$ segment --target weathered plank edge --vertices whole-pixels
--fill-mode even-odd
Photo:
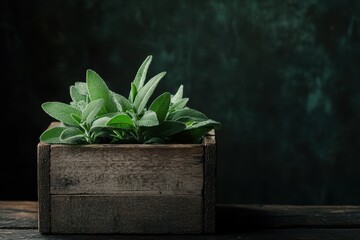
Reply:
[[[360,239],[360,229],[317,229],[301,228],[299,229],[268,229],[254,232],[252,231],[233,234],[211,235],[195,235],[189,234],[185,236],[173,235],[168,234],[162,235],[153,235],[149,236],[139,235],[125,235],[121,236],[112,234],[100,235],[80,234],[82,235],[71,235],[67,234],[50,236],[52,240],[97,240],[99,239],[104,240],[112,240],[116,239],[137,240],[153,239],[166,240],[182,240],[186,239],[195,240],[232,240],[236,239],[251,240],[273,240],[286,239],[319,240],[333,240],[356,239]],[[0,235],[6,239],[16,239],[39,240],[49,240],[50,238],[46,236],[42,236],[37,233],[37,230],[31,229],[18,229],[9,231],[8,229],[0,229]]]
[[[223,204],[218,204],[216,208],[217,214],[217,233],[224,233],[237,232],[241,229],[248,229],[283,228],[360,228],[360,206],[336,205],[338,206],[330,205],[329,206],[323,205],[257,205]]]
[[[40,142],[37,147],[38,173],[38,198],[39,202],[38,213],[38,222],[39,230],[42,234],[46,234],[51,232],[51,224],[50,201],[50,145],[42,142]]]
[[[37,219],[38,209],[38,203],[30,201],[0,201],[0,229],[37,229],[38,227]],[[0,239],[2,239],[1,236],[2,236],[0,233]]]
[[[204,164],[204,194],[203,201],[204,233],[215,233],[215,216],[216,194],[216,148],[215,133],[211,132],[210,134],[204,137]]]
[[[358,238],[346,238],[345,233],[354,231],[360,233],[360,206],[350,206],[346,205],[332,206],[316,206],[308,205],[304,206],[296,205],[247,205],[225,204],[217,204],[217,227],[216,231],[219,235],[219,239],[227,235],[249,232],[251,239],[255,239],[254,234],[269,233],[270,238],[281,239],[285,239],[282,231],[294,232],[294,237],[300,237],[297,232],[301,230],[308,232],[310,237],[312,231],[324,231],[324,233],[331,233],[320,239],[328,239],[339,230],[342,232],[337,239],[360,239]],[[10,239],[43,239],[38,233],[37,224],[37,202],[9,201],[0,201],[0,224],[6,222],[13,221],[11,224],[4,225],[0,230],[0,236]],[[28,213],[28,221],[23,222],[24,219],[22,215],[18,216],[19,220],[14,222],[14,210],[15,211]],[[77,237],[69,236],[57,235],[52,237],[58,239],[77,239]],[[103,235],[100,237],[95,235],[93,239],[104,239],[108,236],[112,239],[119,235]],[[143,239],[145,236],[132,236],[126,235],[126,239],[139,238]],[[155,238],[162,238],[166,239],[171,238],[170,235],[159,235]],[[78,239],[92,239],[90,235],[82,235]],[[204,239],[217,239],[216,235],[215,237],[204,237]],[[201,239],[203,235],[195,235]],[[286,225],[279,224],[279,221],[285,223]],[[311,239],[317,239],[313,235]],[[270,239],[265,237],[259,239]],[[277,233],[281,234],[276,238]],[[183,239],[183,235],[178,238]],[[188,235],[185,238],[192,236]]]
[[[127,195],[109,196],[105,194],[92,196],[86,195],[51,195],[52,213],[52,223],[51,230],[53,234],[85,234],[89,233],[94,234],[199,234],[203,232],[203,213],[202,208],[203,200],[201,194],[195,195],[180,195],[176,196],[172,195],[137,195],[139,196]]]

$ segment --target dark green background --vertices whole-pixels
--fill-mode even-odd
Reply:
[[[45,1],[32,0],[28,1],[1,1],[0,25],[1,37],[1,95],[6,96],[2,101],[2,137],[7,143],[1,153],[11,157],[1,157],[0,178],[0,199],[36,199],[36,146],[39,136],[51,120],[40,108],[42,102],[53,101],[69,102],[68,87],[76,81],[84,81],[87,67],[96,70],[114,90],[126,95],[137,68],[147,55],[152,54],[154,58],[150,71],[151,76],[166,69],[168,75],[160,84],[159,91],[175,91],[180,84],[184,84],[186,97],[190,97],[190,106],[205,112],[208,116],[222,122],[224,128],[217,133],[218,147],[218,201],[224,203],[319,204],[360,204],[360,1],[326,0],[268,0],[150,1],[109,1],[81,0]]]

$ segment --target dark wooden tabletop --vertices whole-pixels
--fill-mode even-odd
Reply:
[[[42,235],[38,232],[37,225],[37,202],[13,201],[0,201],[0,239],[12,239],[16,240],[27,239],[33,240],[34,239],[72,239],[70,240],[87,239],[145,239],[214,239],[269,240],[296,239],[300,240],[309,239],[326,239],[330,240],[339,239],[360,239],[360,206],[288,206],[282,205],[278,206],[270,205],[263,206],[255,205],[217,205],[217,233],[214,235],[123,235]]]

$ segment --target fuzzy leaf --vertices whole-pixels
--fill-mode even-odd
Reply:
[[[77,126],[80,126],[81,122],[81,118],[77,115],[73,114],[70,114],[70,115],[74,121],[75,120],[77,123],[76,127]]]
[[[170,111],[184,108],[189,100],[189,98],[184,98],[179,101],[171,105],[170,110]]]
[[[105,82],[104,81],[95,71],[91,70],[87,70],[86,75],[87,86],[89,93],[91,102],[92,101],[99,99],[103,99],[104,103],[104,107],[103,108],[100,112],[100,114],[114,112],[118,111],[115,103]]]
[[[179,89],[178,90],[174,96],[172,96],[171,101],[171,103],[176,103],[182,99],[183,97],[183,85],[180,85]]]
[[[165,76],[166,72],[161,72],[149,80],[145,85],[138,93],[136,97],[134,102],[134,106],[137,111],[138,114],[142,112],[146,105],[149,99],[153,93],[160,80]]]
[[[104,101],[103,99],[98,99],[91,102],[86,106],[82,112],[82,118],[81,116],[82,121],[86,121],[89,124],[91,124],[99,112],[102,107],[103,107]]]
[[[84,82],[75,82],[75,87],[77,90],[79,94],[84,95],[88,95],[89,93],[87,88],[87,84]]]
[[[51,144],[58,144],[62,143],[61,139],[60,138],[61,133],[67,128],[63,127],[52,127],[54,128],[50,128],[43,132],[40,137],[40,141]]]
[[[170,101],[171,96],[170,93],[165,92],[155,99],[151,105],[150,105],[149,109],[155,112],[157,116],[159,122],[163,122],[165,120],[167,113],[169,109]]]
[[[178,121],[183,118],[190,119],[194,121],[203,121],[208,119],[208,117],[204,114],[196,110],[188,108],[184,108],[186,109],[181,109],[174,112],[171,116],[171,120]]]
[[[85,143],[86,141],[84,135],[84,133],[78,128],[73,127],[69,127],[64,130],[60,136],[60,138],[62,141],[62,142],[70,144],[76,144]]]
[[[93,132],[98,130],[102,128],[106,128],[107,127],[106,124],[111,118],[112,117],[104,116],[102,117],[101,117],[93,121],[91,125],[90,132]]]
[[[132,103],[134,103],[136,97],[138,93],[136,85],[133,83],[131,83],[131,88],[129,97],[129,101]]]
[[[146,77],[149,66],[152,60],[152,56],[151,55],[147,57],[141,65],[138,70],[134,80],[133,82],[138,90],[142,90],[141,89],[144,85],[144,84]]]
[[[199,122],[187,127],[187,129],[194,129],[202,127],[211,127],[211,129],[215,129],[216,130],[221,128],[221,123],[218,122],[211,119],[210,119],[203,121]]]
[[[202,139],[203,136],[213,129],[212,127],[208,126],[204,126],[202,127],[191,129],[186,130],[174,136],[175,140],[179,142],[186,143],[190,142],[195,143],[200,143]]]
[[[116,103],[118,103],[120,105],[120,109],[118,109],[124,112],[125,112],[132,109],[132,105],[129,101],[128,99],[127,99],[123,96],[119,94],[116,94],[115,92],[114,96]]]
[[[145,112],[145,113],[140,120],[137,121],[137,125],[139,126],[150,127],[155,126],[159,124],[156,113],[153,111],[149,110]]]
[[[177,141],[182,142],[189,142],[200,143],[202,139],[203,136],[213,129],[218,129],[222,126],[219,122],[209,119],[208,120],[200,122],[197,123],[190,126],[185,130],[179,133],[174,136]]]
[[[122,113],[113,117],[108,121],[107,121],[106,125],[111,127],[125,129],[130,129],[135,127],[131,117],[124,113]]]
[[[70,85],[70,94],[72,101],[76,103],[81,101],[85,101],[86,100],[85,96],[80,94],[77,89],[73,84],[71,87]]]
[[[67,104],[66,104],[59,102],[47,102],[42,104],[42,107],[45,112],[52,117],[66,124],[72,125],[74,126],[78,125],[76,121],[72,118],[70,114],[75,114],[73,115],[81,116],[81,111],[78,109]]]
[[[84,101],[82,100],[76,103],[76,107],[80,109],[82,111],[87,105],[88,104]]]
[[[182,131],[186,128],[186,125],[180,122],[172,121],[164,121],[164,122],[157,126],[149,128],[145,130],[147,136],[151,137],[155,137],[164,138],[171,136],[178,133]]]

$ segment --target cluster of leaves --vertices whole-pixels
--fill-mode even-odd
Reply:
[[[43,110],[52,117],[61,122],[60,125],[47,129],[40,137],[41,141],[53,144],[59,143],[64,144],[122,143],[167,143],[171,142],[190,143],[199,143],[203,136],[211,130],[219,128],[221,123],[210,119],[205,114],[185,106],[189,99],[183,97],[183,86],[181,85],[175,95],[166,92],[154,99],[148,108],[147,105],[157,86],[166,73],[162,72],[153,77],[149,81],[145,82],[148,69],[153,56],[148,56],[140,67],[131,86],[131,90],[128,98],[109,90],[103,79],[95,72],[87,69],[86,76],[86,82],[77,82],[70,87],[71,103],[67,104],[59,102],[47,102],[42,105]]]

